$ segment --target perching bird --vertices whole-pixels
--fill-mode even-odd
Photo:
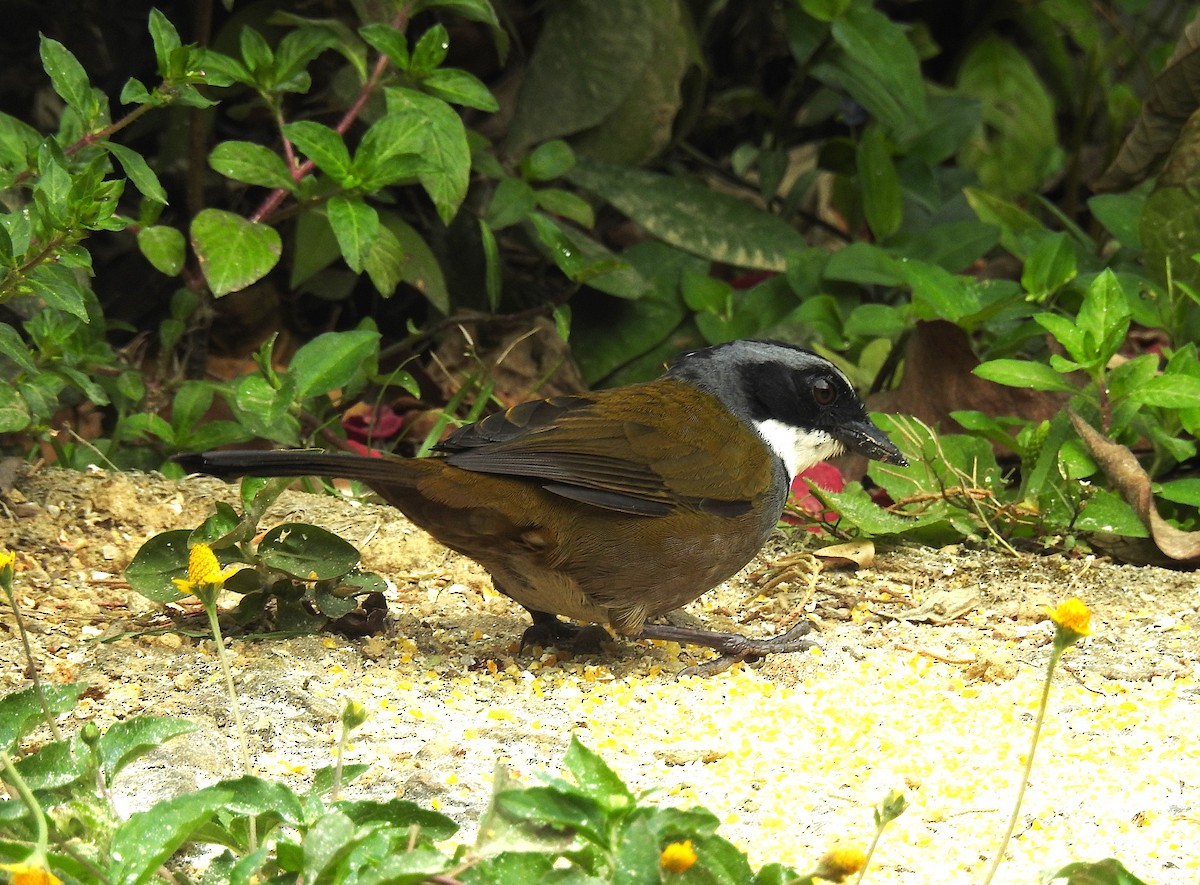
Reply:
[[[903,467],[905,458],[869,418],[846,377],[828,360],[792,345],[756,340],[741,340],[686,353],[657,380],[613,389],[527,402],[458,429],[423,460],[303,451],[217,451],[179,456],[176,460],[188,471],[223,477],[325,475],[361,480],[446,546],[478,562],[491,574],[495,588],[527,609],[534,620],[524,639],[541,643],[570,637],[579,630],[557,616],[610,627],[622,636],[662,639],[714,648],[723,656],[710,671],[747,657],[807,648],[808,619],[784,635],[765,640],[651,622],[691,601],[737,572],[759,551],[780,518],[793,479],[800,471],[847,450]]]

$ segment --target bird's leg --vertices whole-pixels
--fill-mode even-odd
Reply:
[[[708,647],[718,651],[721,656],[714,660],[686,668],[679,673],[680,677],[690,675],[711,675],[722,672],[733,664],[746,659],[753,660],[768,654],[787,653],[801,651],[817,646],[814,641],[804,638],[812,629],[812,622],[806,619],[800,621],[786,633],[767,639],[754,639],[736,634],[659,624],[647,624],[643,626],[640,637]]]
[[[611,642],[611,635],[598,625],[579,626],[562,620],[554,614],[528,609],[534,623],[523,632],[521,643],[521,651],[530,646],[548,647],[553,646],[568,647],[575,651],[586,653],[599,652],[602,642]]]

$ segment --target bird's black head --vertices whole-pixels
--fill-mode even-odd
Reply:
[[[826,359],[800,347],[772,341],[739,340],[683,354],[667,373],[717,396],[732,413],[753,427],[781,459],[791,477],[819,462],[849,450],[873,459],[904,466],[908,463],[900,452],[868,417],[865,408],[845,375]]]

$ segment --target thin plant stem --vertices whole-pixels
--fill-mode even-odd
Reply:
[[[1055,644],[1049,659],[1038,711],[1031,740],[1030,748],[1019,785],[1012,812],[1005,832],[996,850],[990,868],[980,885],[990,885],[1001,862],[1016,825],[1024,795],[1031,775],[1035,752],[1045,718],[1054,673],[1064,649]]]
[[[207,615],[216,647],[217,656],[224,676],[245,774],[250,777],[255,774],[237,695],[233,679],[232,668],[225,648],[217,614],[215,590],[198,594]],[[252,815],[249,819],[249,846],[251,853],[256,849],[256,820]]]
[[[62,741],[64,738],[50,709],[43,688],[36,659],[35,659],[22,614],[18,605],[14,592],[10,586],[4,586],[5,595],[9,602],[28,663],[33,687],[42,710],[44,719],[50,730],[55,741]]]
[[[20,799],[30,811],[34,819],[36,836],[36,851],[43,859],[47,851],[49,835],[45,817],[43,810],[30,789],[15,767],[9,754],[0,748],[0,768],[3,768],[9,783],[16,791]]]
[[[872,858],[883,833],[884,827],[878,826],[871,842],[866,852],[866,856],[855,880],[855,885],[861,885],[868,869]]]

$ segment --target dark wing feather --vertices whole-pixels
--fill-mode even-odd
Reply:
[[[657,382],[622,389],[618,399],[603,391],[588,395],[556,397],[522,404],[458,430],[436,447],[450,465],[470,471],[527,479],[560,496],[610,510],[648,516],[665,515],[681,507],[732,517],[750,510],[753,502],[740,495],[726,497],[717,488],[730,465],[720,460],[729,449],[722,441],[709,446],[712,415],[699,428],[664,420],[665,410],[680,394],[677,382]],[[658,468],[672,464],[669,477]],[[718,417],[737,422],[721,410]],[[686,476],[675,475],[680,467]]]

